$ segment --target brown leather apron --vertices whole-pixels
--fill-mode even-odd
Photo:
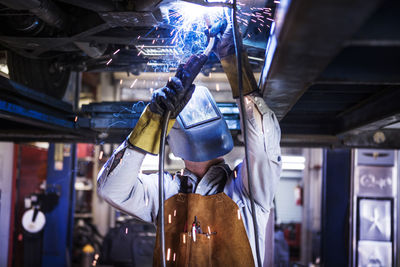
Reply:
[[[238,266],[242,266],[249,267],[254,266],[254,262],[250,245],[239,209],[235,202],[224,193],[220,193],[208,196],[204,196],[197,194],[186,194],[180,193],[165,201],[165,236],[166,262],[167,266],[221,266],[225,267]],[[161,266],[160,261],[160,239],[159,232],[157,229],[157,236],[153,259],[153,266]],[[193,224],[195,219],[198,227],[193,230]]]

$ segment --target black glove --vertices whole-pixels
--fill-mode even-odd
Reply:
[[[201,69],[207,61],[209,57],[203,54],[199,54],[197,55],[192,55],[187,62],[183,66],[183,64],[178,67],[175,77],[177,77],[180,79],[185,90],[192,85],[193,82],[201,70]]]
[[[185,90],[181,81],[178,77],[171,77],[165,87],[158,89],[153,93],[152,98],[150,102],[149,107],[152,112],[160,115],[164,115],[166,111],[171,111],[171,118],[176,118],[183,109],[190,99],[196,86],[192,84]],[[178,69],[178,73],[181,72],[181,65]]]
[[[209,37],[216,37],[218,40],[215,45],[213,49],[213,51],[219,59],[221,59],[227,56],[235,54],[235,48],[234,39],[231,20],[229,22],[225,19],[220,21],[212,26],[209,32]]]

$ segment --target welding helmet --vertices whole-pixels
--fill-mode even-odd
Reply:
[[[224,155],[231,151],[233,147],[233,140],[228,127],[209,90],[203,86],[196,86],[195,90],[190,100],[185,107],[177,117],[175,122],[168,136],[168,142],[174,155],[183,159],[196,162],[207,161]]]

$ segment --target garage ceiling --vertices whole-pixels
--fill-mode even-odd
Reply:
[[[348,146],[400,148],[400,133],[398,124],[400,117],[400,38],[400,2],[395,0],[299,0],[281,2],[276,12],[275,26],[269,37],[264,66],[260,83],[264,98],[280,119],[282,131],[282,144],[293,146]],[[35,129],[43,139],[55,137],[51,140],[72,140],[85,129],[84,141],[98,141],[98,135],[90,134],[90,122],[84,126],[66,130],[63,135],[57,135],[60,131],[42,133],[41,128]],[[5,124],[8,128],[0,132],[0,140],[13,140],[13,129],[19,129],[19,140],[24,140],[22,130],[13,123]],[[226,94],[226,82],[220,80],[221,92],[214,92],[224,99],[222,93]],[[82,119],[87,119],[94,114],[81,113]],[[213,87],[213,81],[203,77],[205,83],[209,83],[209,87]],[[69,113],[67,120],[73,120],[73,113]],[[3,122],[11,119],[3,114]],[[28,139],[35,139],[36,134],[32,134]],[[120,79],[121,74],[115,74],[116,79]]]
[[[314,145],[334,145],[399,147],[398,133],[395,129],[389,130],[384,127],[400,120],[400,86],[400,30],[400,2],[391,0],[385,1],[350,1],[326,0],[324,1],[293,1],[291,5],[278,11],[276,31],[270,36],[270,48],[267,52],[267,58],[271,58],[265,65],[262,77],[262,86],[265,99],[281,120],[282,133],[284,134],[283,142],[289,144]]]

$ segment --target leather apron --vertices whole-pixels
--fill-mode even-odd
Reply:
[[[219,266],[224,267],[239,266],[250,267],[254,266],[254,262],[250,245],[243,222],[239,208],[234,201],[224,193],[219,193],[214,195],[204,196],[192,193],[188,194],[179,193],[165,201],[165,232],[166,266]],[[160,235],[158,226],[155,248],[153,259],[153,266],[161,266],[160,259]]]

